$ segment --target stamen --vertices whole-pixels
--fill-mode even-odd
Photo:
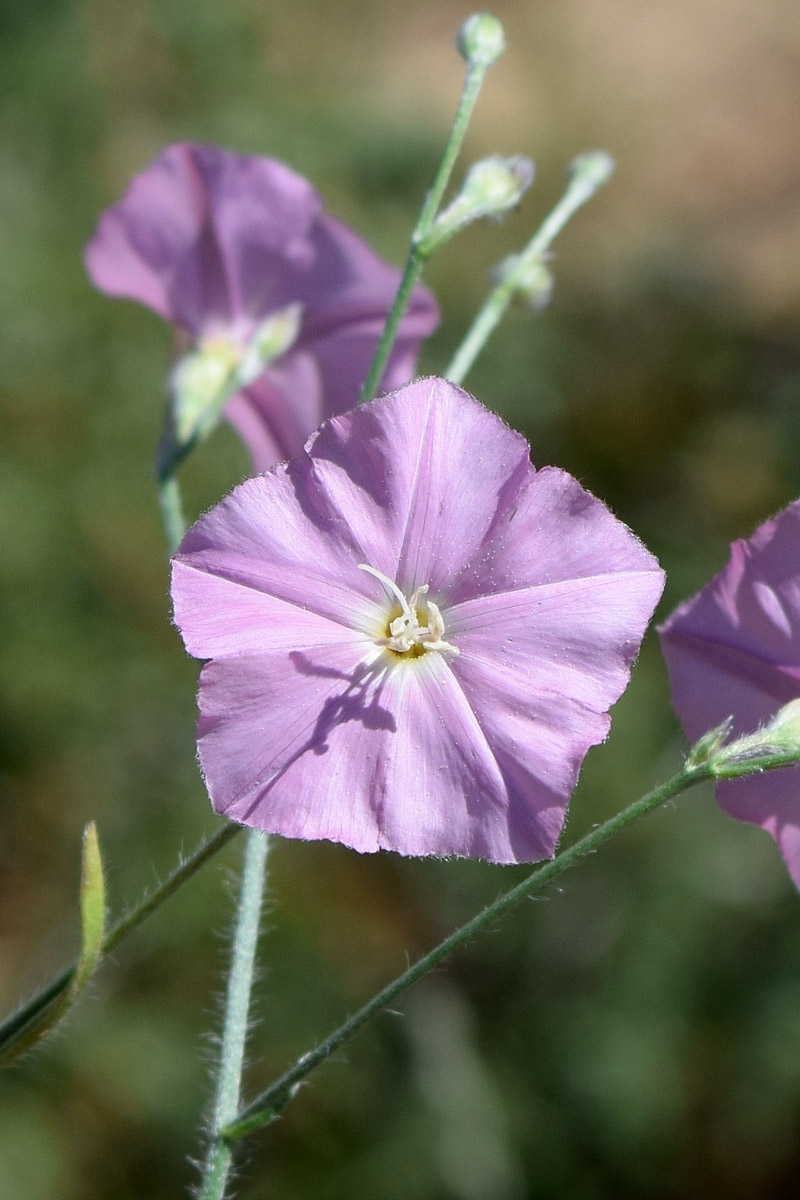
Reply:
[[[443,640],[445,626],[440,610],[432,601],[427,601],[428,623],[424,626],[420,624],[417,609],[420,599],[429,591],[429,584],[419,586],[408,600],[395,583],[381,572],[366,564],[358,564],[359,568],[373,575],[385,588],[389,594],[401,607],[401,614],[388,623],[389,636],[376,639],[376,644],[384,646],[398,654],[408,653],[418,647],[424,650],[447,651],[458,655],[458,648]]]

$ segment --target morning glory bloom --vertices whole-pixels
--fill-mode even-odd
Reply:
[[[768,723],[783,705],[800,697],[800,501],[795,502],[759,527],[750,539],[733,542],[729,563],[698,594],[678,608],[659,630],[670,679],[673,704],[690,742],[732,716],[732,736],[747,734]],[[800,767],[796,766],[716,784],[716,796],[722,808],[734,818],[761,826],[773,836],[796,884],[800,887]]]
[[[251,384],[229,399],[224,414],[248,446],[257,471],[301,452],[306,439],[324,418],[346,410],[357,401],[399,282],[399,271],[381,260],[351,228],[323,212],[320,196],[306,180],[276,160],[239,154],[209,146],[181,142],[167,148],[133,180],[123,198],[103,214],[84,256],[93,283],[107,294],[139,301],[178,327],[182,350],[189,350],[190,389],[217,388],[258,342],[272,346],[271,363]],[[395,388],[411,377],[421,340],[432,332],[439,320],[435,303],[428,290],[418,287],[413,294],[381,386]]]
[[[245,482],[193,526],[172,562],[175,618],[189,652],[205,660],[199,687],[199,756],[214,809],[237,821],[285,836],[339,841],[360,851],[394,850],[407,855],[476,856],[503,863],[537,860],[553,853],[583,757],[609,730],[608,708],[620,695],[664,581],[656,561],[628,529],[570,476],[558,468],[533,469],[526,440],[456,386],[427,378],[324,423],[299,458]]]

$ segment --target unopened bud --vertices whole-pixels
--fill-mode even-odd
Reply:
[[[478,216],[501,217],[517,205],[534,180],[535,172],[534,162],[525,156],[518,155],[509,157],[493,156],[474,164],[468,172],[456,203],[460,201],[466,206],[472,208]]]
[[[510,255],[497,264],[492,274],[493,283],[497,285],[511,280],[514,294],[520,298],[532,311],[538,311],[546,307],[552,298],[554,283],[554,277],[544,256],[538,255],[527,258],[523,255]]]
[[[533,181],[535,170],[533,162],[524,156],[501,157],[493,156],[475,164],[470,168],[456,197],[439,215],[422,246],[427,254],[449,239],[464,226],[480,218],[501,219],[517,205]]]
[[[573,194],[576,204],[585,203],[609,180],[615,168],[615,162],[611,155],[602,150],[583,152],[573,160],[569,169],[569,189]]]
[[[719,779],[734,778],[764,770],[793,764],[800,760],[800,697],[784,705],[768,722],[751,733],[743,735],[730,742],[724,743],[731,724],[730,720],[704,736],[691,751],[686,764],[691,767],[707,764],[713,776]]]
[[[458,35],[456,44],[459,52],[468,64],[473,65],[491,66],[501,55],[505,49],[506,43],[503,27],[499,20],[489,13],[476,13],[467,18],[462,25]]]
[[[692,746],[686,761],[686,765],[691,768],[696,767],[707,762],[717,754],[723,747],[730,733],[733,717],[728,717],[724,722],[706,733]]]

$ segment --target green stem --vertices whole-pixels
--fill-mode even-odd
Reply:
[[[457,384],[461,384],[505,313],[514,295],[515,285],[511,275],[490,292],[477,314],[464,339],[443,374],[445,378]]]
[[[460,150],[481,88],[488,69],[488,64],[472,62],[468,64],[466,77],[459,104],[448,141],[436,175],[425,199],[417,226],[411,240],[421,240],[426,236],[434,222]]]
[[[418,221],[411,238],[410,248],[400,284],[359,399],[359,403],[365,403],[374,397],[386,368],[400,323],[404,315],[414,287],[418,281],[429,253],[424,247],[425,240],[432,227],[457,158],[488,67],[481,63],[469,63],[460,102],[440,164],[422,207]]]
[[[213,835],[200,844],[194,852],[177,866],[165,880],[111,927],[102,944],[101,958],[110,953],[168,899],[203,865],[233,839],[242,827],[228,822]],[[0,1049],[5,1050],[25,1034],[38,1020],[46,1009],[70,988],[77,965],[77,960],[64,970],[0,1025]]]
[[[407,259],[400,284],[387,319],[368,375],[361,392],[358,403],[365,403],[374,398],[385,370],[402,320],[412,293],[421,275],[426,260],[420,249],[412,244],[412,248]]]
[[[233,1142],[270,1122],[289,1104],[302,1080],[359,1030],[379,1011],[390,1004],[457,949],[519,902],[535,893],[640,817],[697,783],[713,777],[709,765],[705,763],[693,767],[685,766],[677,774],[589,833],[505,893],[449,936],[370,1000],[246,1107],[232,1123],[222,1130],[223,1137]]]
[[[269,842],[267,836],[257,830],[250,830],[246,843],[232,956],[226,995],[226,1003],[210,1141],[198,1200],[224,1200],[233,1157],[233,1146],[220,1136],[220,1130],[236,1116],[240,1097],[241,1079],[248,1027],[250,1001],[266,872],[266,865]]]
[[[260,830],[249,830],[244,850],[242,875],[226,993],[225,1009],[210,1140],[198,1200],[224,1200],[234,1154],[231,1145],[220,1136],[220,1130],[236,1116],[239,1103],[253,979],[266,874],[268,839]],[[179,487],[175,474],[176,462],[158,469],[159,494],[166,538],[171,554],[178,547],[186,529]]]
[[[174,474],[169,472],[158,478],[158,495],[169,556],[176,551],[182,540],[187,528],[187,524],[184,514],[179,484]]]
[[[524,281],[533,264],[542,260],[556,238],[574,214],[594,193],[596,187],[587,182],[586,175],[578,170],[570,180],[564,194],[526,246],[516,258],[513,267],[506,271],[498,284],[491,290],[444,373],[444,377],[459,385],[464,380],[494,330],[504,315],[516,292]]]

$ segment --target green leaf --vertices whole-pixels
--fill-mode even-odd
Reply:
[[[90,822],[84,831],[80,896],[82,938],[80,955],[74,976],[67,995],[68,1003],[72,1002],[88,982],[95,970],[101,956],[105,933],[105,919],[106,911],[103,869],[95,822]]]
[[[46,1036],[65,1015],[91,978],[102,955],[105,932],[105,889],[102,862],[95,823],[91,821],[84,830],[80,892],[81,932],[81,951],[69,987],[56,998],[45,1010],[19,1029],[16,1034],[3,1048],[0,1058],[0,1066],[5,1066],[14,1061]]]

